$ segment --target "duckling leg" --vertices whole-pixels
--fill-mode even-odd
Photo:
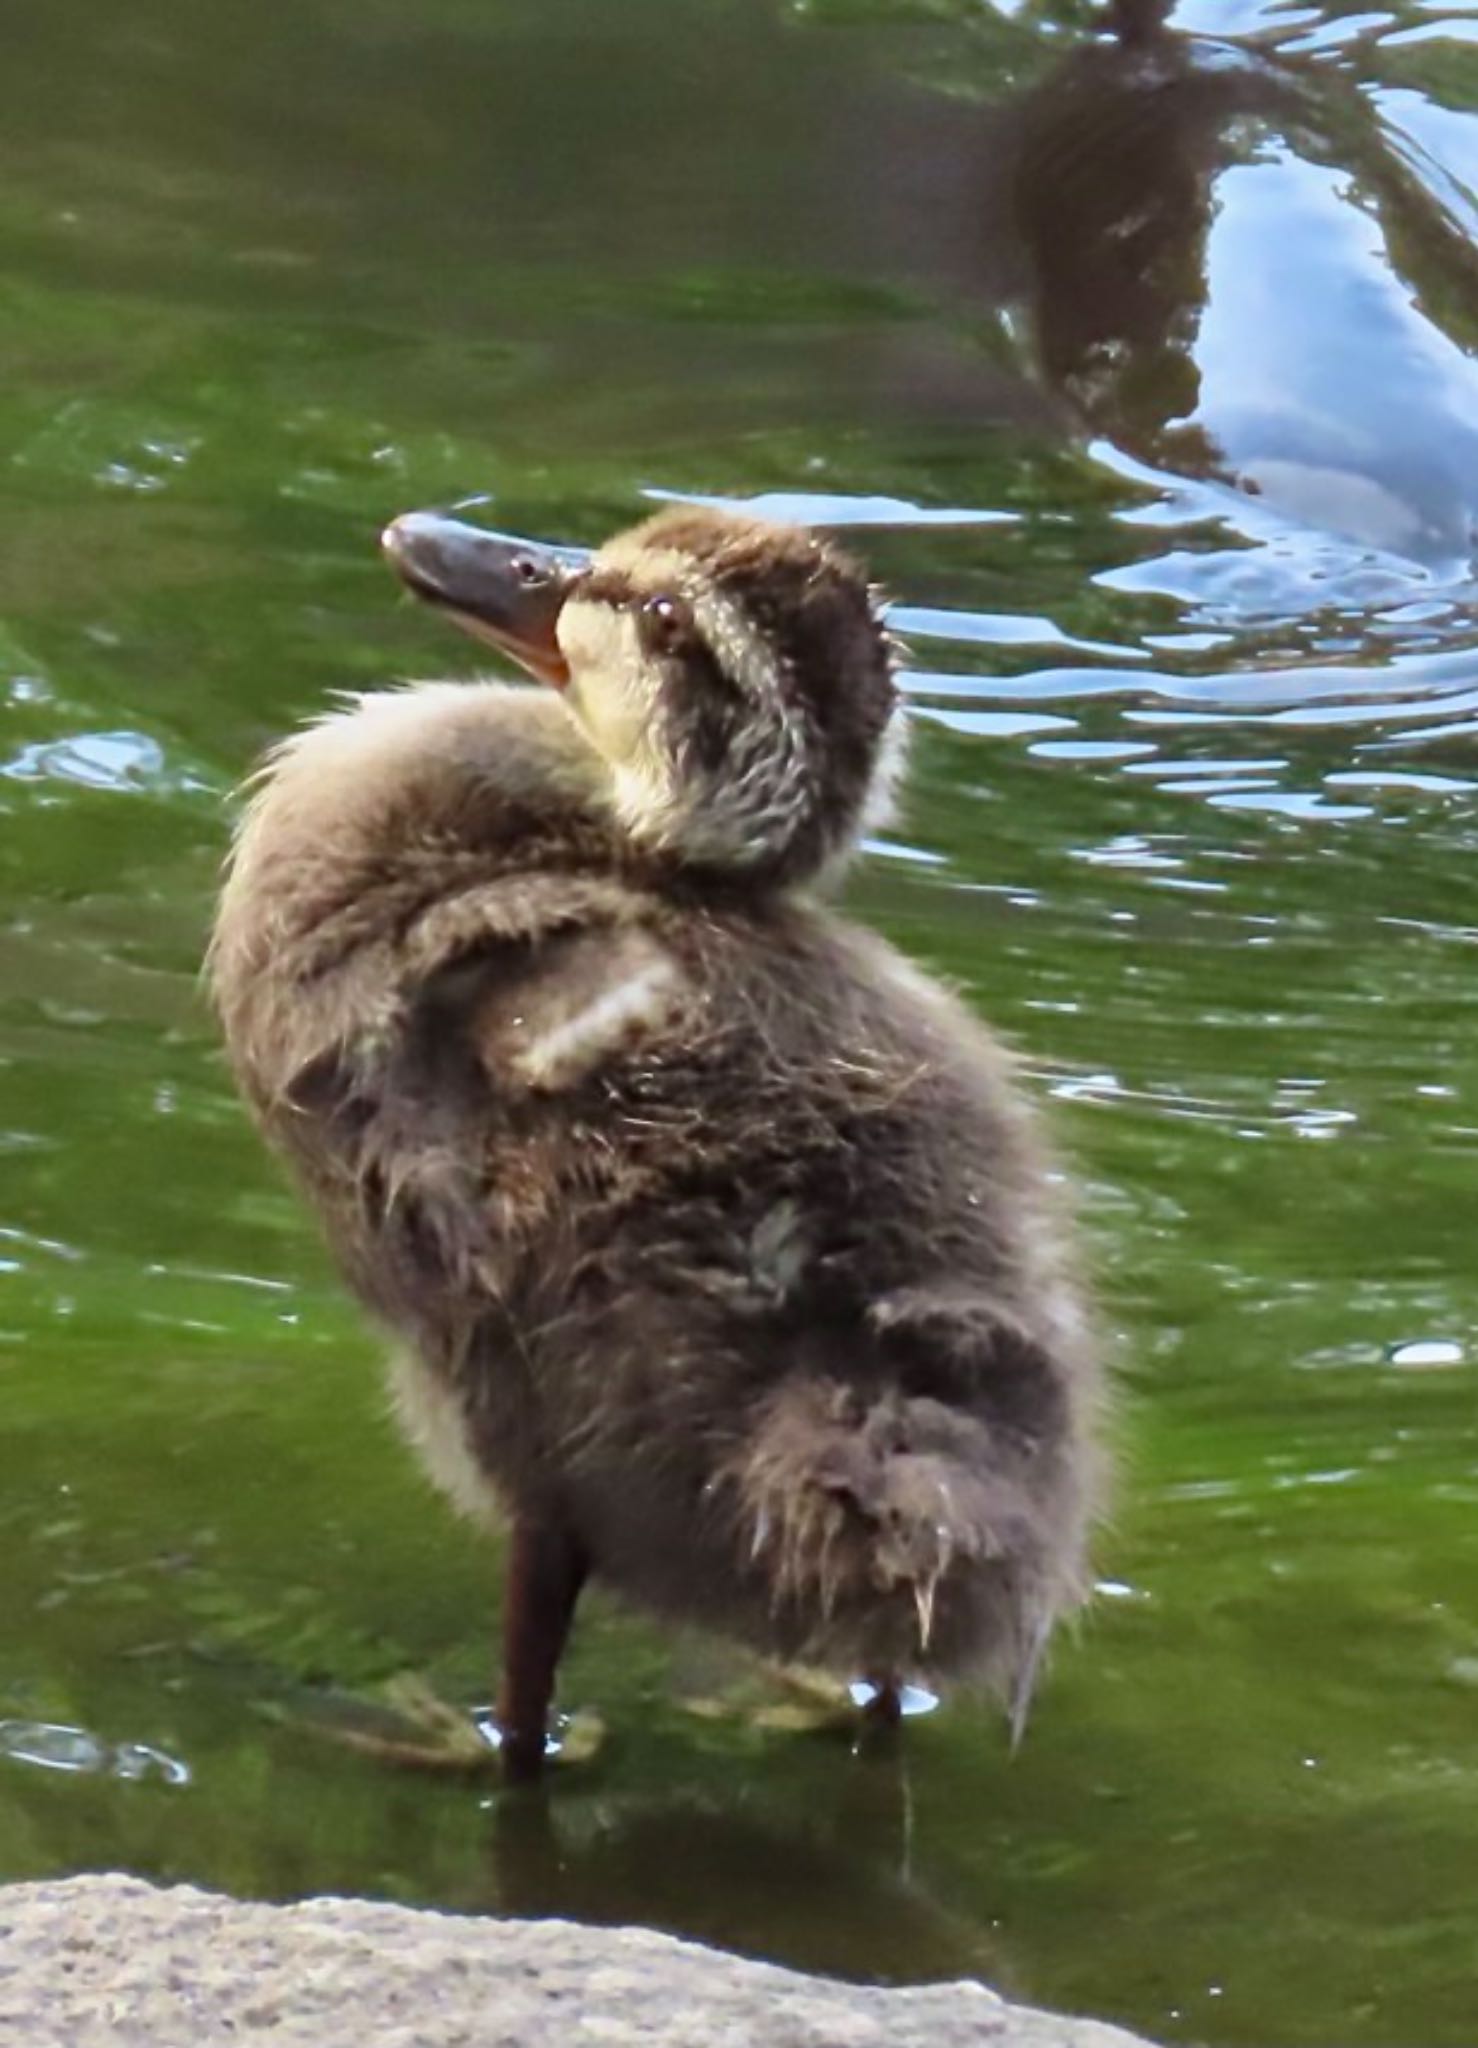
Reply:
[[[505,1779],[514,1783],[529,1782],[540,1776],[545,1758],[547,1727],[555,1675],[589,1565],[582,1547],[562,1521],[542,1516],[523,1516],[514,1521],[507,1575],[503,1632],[503,1672],[496,1711]]]
[[[865,1729],[887,1731],[896,1730],[901,1724],[903,1713],[902,1689],[896,1677],[888,1674],[881,1675],[874,1673],[869,1675],[867,1682],[873,1688],[871,1696],[862,1707],[861,1716]]]

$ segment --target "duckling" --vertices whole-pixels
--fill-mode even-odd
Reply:
[[[261,1129],[295,1169],[352,1289],[395,1340],[394,1397],[402,1425],[436,1481],[475,1520],[510,1524],[498,1720],[507,1775],[538,1774],[559,1658],[587,1577],[660,1618],[720,1632],[782,1662],[869,1684],[874,1717],[895,1720],[906,1683],[977,1682],[1002,1696],[1018,1732],[1053,1620],[1084,1596],[1086,1536],[1100,1490],[1100,1373],[1050,1166],[1005,1056],[967,1010],[879,938],[825,909],[819,895],[886,804],[900,722],[891,646],[862,570],[828,540],[725,510],[675,506],[581,558],[423,513],[397,519],[382,544],[403,583],[548,685],[430,682],[359,698],[282,743],[264,764],[235,839],[209,956],[212,990],[236,1076]]]

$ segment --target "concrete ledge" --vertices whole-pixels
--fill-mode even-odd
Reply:
[[[239,1902],[187,1888],[160,1890],[133,1878],[100,1876],[0,1888],[0,2043],[5,2048],[211,2048],[211,2044],[261,2044],[267,2048],[615,2048],[941,2048],[1145,2048],[1119,2029],[1012,2006],[976,1983],[894,1990],[848,1986],[738,1959],[645,1930],[589,1928],[564,1922],[466,1919],[367,1902],[317,1899],[286,1907]]]

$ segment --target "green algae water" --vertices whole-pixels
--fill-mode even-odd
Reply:
[[[1171,2042],[1469,2045],[1478,2029],[1478,1337],[1474,528],[1478,491],[1478,74],[1471,14],[1402,1],[1388,13],[1196,0],[1135,53],[1093,42],[1087,16],[931,0],[426,0],[50,3],[8,30],[0,257],[0,1876],[118,1867],[274,1899],[335,1890],[452,1909],[648,1922],[778,1960],[886,1981],[979,1973],[1018,1997],[1121,2019]],[[405,1671],[469,1706],[491,1687],[499,1560],[428,1494],[384,1417],[376,1352],[228,1088],[196,981],[233,787],[263,745],[338,689],[472,669],[474,652],[395,596],[374,539],[394,512],[484,495],[489,524],[588,543],[667,492],[743,497],[846,526],[889,592],[909,661],[914,766],[903,813],[851,882],[853,909],[961,986],[1016,1044],[1076,1166],[1124,1388],[1119,1495],[1092,1613],[1058,1649],[1022,1753],[969,1702],[912,1723],[897,1771],[746,1709],[765,1694],[720,1656],[591,1601],[563,1685],[609,1732],[539,1809],[480,1783],[388,1771],[317,1732]]]

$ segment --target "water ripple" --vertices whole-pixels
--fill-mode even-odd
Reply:
[[[127,1781],[157,1781],[174,1787],[190,1783],[190,1766],[153,1745],[130,1741],[108,1743],[82,1727],[38,1721],[0,1720],[0,1758],[37,1768],[79,1775],[108,1776]]]
[[[147,735],[129,731],[76,734],[63,739],[28,745],[0,765],[0,775],[16,781],[62,781],[96,789],[132,791],[161,783],[165,778],[165,756],[159,744]]]

